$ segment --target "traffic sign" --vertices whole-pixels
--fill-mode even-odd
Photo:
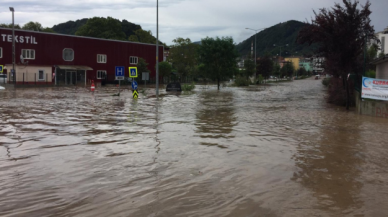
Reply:
[[[129,67],[129,77],[133,78],[137,78],[138,77],[137,72],[137,67]]]
[[[137,82],[135,81],[133,81],[132,84],[132,88],[133,90],[137,90],[138,86]]]
[[[137,90],[134,90],[133,94],[133,98],[136,99],[138,98],[138,94]]]
[[[0,65],[0,73],[3,73],[3,65]]]
[[[149,72],[143,72],[142,75],[142,80],[149,80]]]
[[[125,72],[125,67],[123,66],[116,66],[115,69],[115,79],[118,80],[124,80]]]

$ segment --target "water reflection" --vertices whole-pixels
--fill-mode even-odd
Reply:
[[[196,129],[196,133],[202,140],[201,145],[210,146],[215,146],[221,148],[227,148],[227,145],[222,142],[225,140],[231,140],[236,136],[232,133],[233,131],[233,127],[237,124],[236,120],[235,113],[234,99],[233,92],[227,91],[222,92],[216,91],[206,91],[201,94],[196,113],[196,124],[195,122]]]
[[[359,123],[353,119],[349,120],[346,114],[334,115],[336,114],[324,118],[318,134],[309,134],[309,136],[304,138],[298,146],[294,159],[299,170],[293,174],[292,180],[302,184],[305,187],[311,190],[319,202],[315,207],[325,210],[329,210],[333,212],[339,211],[345,213],[360,209],[363,205],[363,201],[360,194],[363,184],[360,179],[362,166],[365,162],[360,153],[364,151],[359,136],[361,133],[358,127]]]

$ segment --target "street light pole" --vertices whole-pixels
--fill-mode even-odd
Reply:
[[[159,93],[159,63],[158,65],[159,60],[158,55],[159,49],[159,45],[158,28],[158,0],[157,1],[157,31],[156,35],[157,33],[156,46],[156,97],[158,97]]]
[[[12,69],[13,73],[13,77],[14,83],[16,82],[15,79],[15,74],[16,76],[15,69],[15,41],[14,24],[14,9],[13,7],[9,7],[9,8],[12,13],[12,57],[13,71]]]
[[[256,53],[257,47],[257,43],[256,41],[257,31],[259,31],[267,28],[257,29],[257,30],[249,28],[245,28],[249,30],[255,31],[255,76],[256,74],[256,67],[257,67],[256,63],[257,59]]]

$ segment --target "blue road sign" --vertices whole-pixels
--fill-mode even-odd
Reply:
[[[0,73],[3,73],[3,65],[0,65]]]
[[[116,66],[115,69],[115,75],[116,77],[120,77],[125,75],[125,67],[123,66]]]
[[[133,90],[137,90],[138,85],[136,81],[133,81],[132,84],[132,88]]]
[[[129,77],[134,78],[138,77],[137,74],[137,67],[129,67]]]

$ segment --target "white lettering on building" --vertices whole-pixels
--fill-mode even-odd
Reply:
[[[19,43],[34,44],[38,44],[35,37],[31,36],[21,36],[15,35],[15,43]],[[12,44],[12,35],[1,34],[1,38],[3,42],[11,42]]]

